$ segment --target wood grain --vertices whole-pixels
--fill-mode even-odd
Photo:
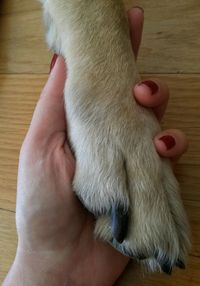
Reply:
[[[150,275],[145,278],[136,265],[130,264],[126,271],[117,284],[121,286],[135,285],[140,286],[174,285],[189,286],[195,286],[200,285],[200,154],[200,54],[200,40],[199,36],[200,20],[199,14],[200,8],[199,0],[184,0],[180,1],[136,0],[133,5],[144,6],[146,19],[143,44],[138,63],[144,78],[151,76],[161,77],[170,86],[171,96],[168,109],[162,123],[164,128],[180,128],[186,133],[190,140],[190,147],[188,153],[183,156],[175,170],[181,186],[181,193],[189,218],[192,227],[193,247],[190,254],[187,271],[176,270],[172,278],[164,275]],[[38,2],[34,0],[8,0],[0,2],[0,254],[0,282],[4,278],[13,260],[15,254],[17,239],[15,227],[15,206],[18,159],[21,144],[29,126],[33,111],[38,99],[41,90],[47,78],[51,54],[46,47],[44,40],[40,7]],[[125,0],[127,8],[132,6],[133,0]]]
[[[0,73],[47,73],[49,69],[49,64],[51,53],[48,49],[44,41],[44,35],[42,21],[42,16],[39,1],[33,0],[25,1],[27,0],[7,0],[0,2]]]
[[[183,0],[179,1],[157,0],[125,0],[127,7],[140,6],[144,8],[145,14],[145,20],[143,41],[143,45],[138,63],[139,64],[140,72],[145,73],[200,73],[200,55],[199,51],[200,45],[200,37],[198,36],[200,27],[200,4],[199,0]]]
[[[127,8],[138,5],[144,7],[145,11],[145,21],[143,43],[138,63],[141,73],[200,73],[200,55],[199,57],[200,41],[199,33],[200,25],[200,5],[199,0],[183,0],[174,2],[166,0],[152,0],[148,1],[144,0],[125,0]],[[44,38],[43,27],[41,21],[41,10],[38,1],[34,0],[5,0],[0,2],[0,73],[46,73],[49,68],[48,64],[51,54],[48,50],[44,42]]]
[[[8,211],[0,209],[0,254],[1,252],[0,259],[0,283],[2,282],[4,277],[5,277],[12,263],[15,256],[16,251],[17,239],[15,227],[15,213],[13,212]]]

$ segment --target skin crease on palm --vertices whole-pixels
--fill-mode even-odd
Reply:
[[[94,219],[83,207],[76,198],[72,189],[72,182],[75,169],[75,161],[67,143],[66,134],[66,127],[63,98],[63,90],[65,79],[65,63],[59,56],[43,90],[39,101],[35,110],[31,124],[21,150],[19,164],[17,202],[16,211],[16,220],[18,235],[18,245],[16,257],[12,267],[3,285],[5,286],[12,285],[87,285],[104,286],[113,285],[125,268],[129,260],[110,246],[93,238]],[[152,96],[148,87],[140,83],[134,87],[134,93],[138,102],[144,106],[152,108],[160,121],[167,106],[169,94],[167,86],[157,78],[147,79],[154,81],[158,86],[158,92]],[[170,129],[158,134],[154,140],[156,150],[162,156],[176,160],[187,150],[187,141],[184,134],[180,130]],[[130,32],[134,52],[137,57],[142,35],[144,15],[142,10],[138,8],[129,10]],[[158,139],[165,135],[170,135],[175,139],[176,145],[168,151],[163,141]],[[21,283],[22,275],[24,284]]]

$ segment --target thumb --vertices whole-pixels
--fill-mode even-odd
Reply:
[[[27,136],[32,138],[48,139],[53,133],[58,132],[65,131],[66,127],[65,113],[64,108],[64,100],[63,93],[65,84],[66,76],[66,69],[64,60],[62,57],[58,57],[54,66],[50,74],[47,82],[42,92],[39,100],[36,106],[31,123]]]

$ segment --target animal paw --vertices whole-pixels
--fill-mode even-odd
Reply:
[[[178,185],[168,163],[164,161],[161,166],[160,172],[157,174],[156,179],[147,175],[143,176],[146,173],[140,172],[137,175],[137,180],[133,176],[135,168],[129,173],[132,163],[127,162],[129,178],[130,204],[127,233],[124,239],[116,239],[117,235],[113,235],[115,232],[112,225],[113,219],[107,216],[103,216],[98,218],[96,223],[95,232],[96,237],[108,242],[115,248],[122,253],[141,262],[148,269],[154,272],[159,270],[170,275],[173,268],[178,267],[184,270],[186,263],[186,259],[190,246],[190,237],[187,219],[180,199]],[[144,172],[144,164],[143,169]]]

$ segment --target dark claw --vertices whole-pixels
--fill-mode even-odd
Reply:
[[[146,260],[147,258],[144,254],[140,253],[141,254],[137,254],[136,257],[135,255],[136,259],[141,260]]]
[[[161,265],[161,267],[162,271],[167,274],[170,275],[171,275],[172,271],[172,266],[168,263],[170,262],[167,262]]]
[[[122,243],[124,240],[127,234],[128,228],[128,212],[125,212],[123,208],[123,207],[120,206],[116,207],[115,204],[112,208],[111,215],[112,225],[112,229],[113,237],[118,241],[116,242]]]
[[[158,261],[160,265],[163,272],[169,275],[171,275],[172,271],[172,264],[171,266],[170,261],[168,257],[167,256],[166,254],[162,259],[159,259],[158,254],[159,256],[159,252],[157,250],[154,255],[154,256]]]
[[[135,257],[132,251],[130,251],[132,250],[127,248],[122,244],[118,243],[114,237],[110,242],[115,249],[116,249],[124,255],[130,258],[134,259]]]
[[[158,259],[159,251],[157,249],[154,254],[155,259]]]
[[[176,266],[180,268],[181,269],[185,269],[186,268],[184,262],[182,262],[179,258],[176,263]]]

